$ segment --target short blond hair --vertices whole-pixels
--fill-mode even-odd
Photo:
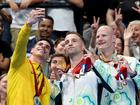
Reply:
[[[131,21],[129,24],[129,26],[134,25],[139,25],[140,27],[140,20],[133,20],[135,21]]]

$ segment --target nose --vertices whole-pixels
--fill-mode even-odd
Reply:
[[[44,26],[44,30],[47,31],[48,29],[47,25],[45,28]]]
[[[46,48],[46,45],[44,44],[43,43],[41,47],[44,49]]]
[[[71,41],[73,40],[69,40],[69,41],[68,45],[71,46],[73,42]]]

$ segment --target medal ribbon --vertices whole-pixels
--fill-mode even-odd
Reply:
[[[43,76],[39,90],[38,87],[39,83],[37,81],[36,72],[35,74],[35,69],[31,61],[29,59],[30,64],[31,64],[34,76],[35,86],[36,95],[39,96],[41,95],[43,89],[44,83],[44,76]]]

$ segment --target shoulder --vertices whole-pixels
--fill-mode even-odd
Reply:
[[[33,40],[37,38],[36,37],[34,34],[34,36],[30,36],[29,39],[29,40]]]

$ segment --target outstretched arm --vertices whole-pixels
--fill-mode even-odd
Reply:
[[[31,28],[31,26],[37,22],[42,16],[43,18],[45,13],[42,9],[38,9],[36,10],[32,10],[30,14],[29,15],[29,16],[25,24],[24,25],[21,29],[19,33],[16,45],[12,58],[11,62],[11,66],[13,66],[15,68],[19,67],[24,62],[26,58],[26,54],[28,39],[30,34]]]
[[[68,0],[68,2],[76,6],[76,7],[83,8],[84,4],[83,0]]]
[[[92,33],[92,34],[89,47],[90,47],[94,49],[96,45],[96,34],[97,30],[99,27],[100,17],[96,18],[97,17],[93,16],[93,24],[91,25]]]

